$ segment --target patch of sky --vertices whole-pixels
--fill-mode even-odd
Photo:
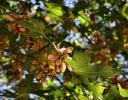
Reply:
[[[57,87],[61,86],[61,83],[59,81],[55,80],[53,82]]]
[[[68,31],[69,34],[65,39],[66,42],[69,42],[73,44],[74,43],[77,45],[75,46],[80,46],[81,48],[85,48],[88,44],[88,40],[86,38],[82,38],[81,35],[81,33],[77,32],[79,33],[75,33],[75,32],[71,30],[72,31]]]
[[[122,62],[125,60],[124,56],[122,54],[118,54],[117,56],[117,60],[118,60]]]
[[[69,34],[65,39],[66,42],[69,42],[72,37],[74,37],[75,33],[71,30],[72,31],[68,31],[68,35]]]
[[[12,82],[11,85],[12,87],[16,87],[16,85],[20,82],[18,81],[14,82]]]
[[[36,10],[35,7],[32,7],[30,12],[28,12],[29,15],[33,14],[31,15],[36,14]]]
[[[57,76],[60,81],[63,82],[64,82],[63,75],[59,75]]]
[[[35,9],[39,8],[38,7],[42,9],[45,9],[45,6],[42,1],[38,1],[38,5],[36,0],[31,0],[31,2],[34,6]]]
[[[109,27],[112,28],[116,26],[116,22],[114,21],[110,23]]]
[[[64,32],[64,29],[62,25],[60,23],[57,27],[57,31],[58,33],[63,32]]]
[[[26,55],[26,50],[22,48],[20,48],[20,50],[21,54]]]
[[[4,56],[8,56],[8,52],[6,51],[3,52]]]
[[[102,22],[106,27],[110,28],[114,28],[116,26],[116,22],[114,21],[112,22]]]
[[[70,8],[74,8],[76,3],[79,1],[77,0],[64,0],[64,5]]]
[[[58,32],[64,32],[64,28],[61,26],[58,27]]]
[[[121,71],[122,70],[128,73],[128,66],[126,66],[122,67]]]
[[[117,77],[119,80],[122,80],[124,76],[121,74]]]
[[[126,73],[125,78],[128,79],[128,74],[127,75]]]
[[[38,82],[36,78],[33,78],[33,82],[36,83],[40,82],[39,81]]]
[[[76,18],[72,21],[76,24],[75,25],[79,27],[80,25],[80,20]]]
[[[121,70],[126,72],[126,76],[128,73],[128,60],[127,62],[122,54],[118,54],[117,56],[118,57],[114,59],[117,61],[121,64]]]
[[[39,100],[39,96],[34,94],[29,94],[30,99]]]
[[[27,75],[30,73],[26,70],[24,70],[24,74]]]
[[[5,84],[7,83],[2,83],[4,84],[0,85],[0,91],[8,90],[9,91],[14,93],[15,92],[12,88],[11,90],[12,86],[10,85]]]
[[[45,9],[45,6],[42,1],[39,1],[39,6],[41,9]]]
[[[31,0],[31,3],[34,4],[37,2],[35,0]]]
[[[27,0],[19,0],[25,2]]]

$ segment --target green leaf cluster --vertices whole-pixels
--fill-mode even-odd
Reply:
[[[67,63],[71,68],[73,72],[81,76],[87,77],[88,78],[101,77],[105,78],[109,78],[116,74],[117,71],[110,66],[104,64],[100,64],[92,65],[91,62],[91,56],[86,52],[80,52],[76,51],[71,59],[68,58],[64,60],[67,62]]]

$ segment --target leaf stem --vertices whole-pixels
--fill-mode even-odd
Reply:
[[[53,42],[49,39],[48,39],[46,35],[43,34],[43,32],[38,32],[40,33],[41,33],[41,34],[48,42],[52,44],[55,50],[58,51],[58,49],[54,42]]]

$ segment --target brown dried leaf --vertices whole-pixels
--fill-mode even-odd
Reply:
[[[55,55],[48,55],[48,60],[54,62],[56,57]]]
[[[33,60],[30,62],[34,65],[38,64],[37,60]]]
[[[11,15],[6,15],[3,17],[7,20],[11,21],[15,21],[15,18]]]
[[[67,49],[68,53],[73,53],[71,52],[75,49],[72,47],[67,47]]]
[[[61,60],[60,59],[56,59],[58,60],[55,60],[55,62],[57,66],[61,64]]]
[[[62,62],[60,68],[60,70],[62,73],[65,72],[66,68],[66,63]]]

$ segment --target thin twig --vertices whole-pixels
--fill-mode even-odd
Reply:
[[[41,33],[41,34],[48,42],[52,44],[55,50],[58,51],[58,49],[54,42],[53,42],[49,39],[48,39],[46,35],[43,34],[43,32],[38,32],[40,33]]]

